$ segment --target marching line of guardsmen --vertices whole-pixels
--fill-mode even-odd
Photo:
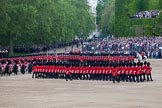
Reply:
[[[112,63],[111,65],[104,67],[105,66],[89,67],[90,66],[77,67],[69,65],[69,64],[65,66],[54,66],[50,65],[48,66],[42,65],[37,65],[33,67],[33,73],[32,78],[49,78],[62,79],[66,79],[66,82],[68,79],[73,80],[109,80],[114,82],[112,83],[123,81],[128,82],[137,82],[152,81],[151,70],[150,63],[148,62],[141,63],[137,62],[139,63],[134,63],[120,64]]]
[[[50,55],[46,55],[42,54],[44,55],[40,55],[21,57],[5,58],[6,60],[10,59],[11,60],[15,60],[19,59],[24,60],[30,60],[30,61],[34,60],[47,61],[47,60],[50,61],[103,61],[122,62],[126,61],[127,62],[133,62],[135,58],[135,57],[130,55],[128,56],[109,56],[111,55],[105,56],[97,56],[81,55],[56,55],[52,54]],[[4,58],[0,58],[0,60],[4,60]]]
[[[20,71],[23,75],[28,70],[29,73],[31,73],[32,67],[35,64],[32,62],[42,62],[46,63],[47,61],[56,62],[60,62],[64,61],[69,62],[73,62],[73,66],[77,65],[75,64],[80,64],[80,62],[88,62],[92,64],[96,63],[94,64],[106,64],[108,62],[133,62],[134,60],[134,56],[123,56],[125,55],[116,56],[104,55],[100,56],[92,55],[94,56],[84,55],[70,55],[62,54],[54,55],[56,54],[51,54],[47,56],[46,54],[35,54],[37,55],[32,55],[19,57],[5,58],[0,58],[0,72],[1,76],[6,75],[6,74],[9,75],[12,73],[16,74],[15,75]],[[29,69],[27,68],[29,67]],[[29,63],[29,66],[28,65]]]
[[[29,61],[25,60],[26,61],[20,60],[21,61],[17,60],[12,60],[14,61],[7,59],[9,60],[1,60],[0,63],[0,76],[5,76],[5,75],[9,76],[13,73],[15,75],[17,75],[19,71],[20,72],[22,73],[20,74],[25,74],[25,72],[28,72],[30,75],[32,72],[33,62],[28,60]]]
[[[116,82],[124,81],[129,82],[127,81],[134,82],[142,82],[146,80],[149,81],[153,81],[151,75],[151,68],[149,63],[145,62],[144,64],[142,63],[134,63],[134,56],[94,56],[82,55],[84,56],[76,55],[57,55],[59,56],[51,55],[46,56],[44,55],[38,55],[34,56],[22,57],[12,58],[0,59],[0,71],[1,75],[9,74],[13,73],[16,75],[19,71],[23,74],[26,74],[25,73],[28,68],[28,72],[31,73],[33,69],[33,78],[65,78],[66,80],[70,79],[70,80],[74,79],[79,80],[113,80],[113,82],[118,81]],[[53,66],[49,66],[51,61],[52,63],[53,61]],[[57,64],[55,67],[55,63]],[[48,60],[49,62],[46,61]]]

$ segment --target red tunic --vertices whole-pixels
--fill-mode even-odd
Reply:
[[[66,70],[66,74],[69,75],[71,74],[71,72],[70,68],[67,68]]]
[[[112,75],[115,76],[113,77],[118,76],[116,69],[113,68],[112,71]]]
[[[145,64],[142,68],[143,73],[146,73],[147,67]]]
[[[123,74],[122,73],[121,67],[117,67],[116,69],[118,74],[119,75]]]
[[[125,67],[121,67],[122,74],[126,74],[126,72]]]
[[[132,70],[133,71],[133,75],[136,75],[137,73],[137,71],[136,67],[133,67]]]
[[[131,67],[129,67],[129,71],[128,73],[130,76],[133,72],[133,68]]]
[[[105,73],[108,74],[112,74],[112,68],[108,67],[108,69],[107,67]]]
[[[125,68],[125,74],[128,75],[130,70],[130,67],[126,67],[128,68]]]
[[[152,68],[148,66],[147,65],[146,74],[151,74],[151,70]]]

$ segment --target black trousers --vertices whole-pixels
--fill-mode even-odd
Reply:
[[[147,81],[153,81],[152,78],[151,74],[147,74]]]
[[[134,76],[136,77],[136,81],[139,82],[139,75]]]
[[[113,83],[115,83],[115,81],[119,82],[118,77],[117,76],[113,76]]]
[[[67,82],[69,78],[72,82],[72,78],[71,75],[67,74],[66,75],[65,77],[66,79]]]
[[[12,72],[16,75],[17,75],[17,71]]]
[[[143,80],[146,80],[145,75],[147,74],[145,73],[141,74],[143,75]]]

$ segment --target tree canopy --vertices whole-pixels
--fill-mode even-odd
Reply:
[[[97,6],[97,16],[96,21],[99,26],[99,27],[102,31],[102,34],[105,35],[110,34],[114,34],[114,30],[115,16],[115,0],[103,0],[99,2]]]
[[[162,18],[162,12],[158,18],[137,19],[131,19],[130,16],[136,14],[137,12],[149,10],[162,10],[162,0],[100,0],[100,1],[97,7],[97,23],[99,26],[101,30],[103,35],[112,34],[115,36],[119,37],[124,36],[124,37],[141,36],[157,36],[162,35],[162,22],[161,24]],[[139,29],[139,33],[138,31]]]
[[[11,53],[12,51],[13,46],[28,46],[46,44],[50,44],[58,42],[69,42],[73,40],[76,35],[79,37],[84,36],[88,36],[90,32],[94,29],[94,19],[92,15],[91,16],[89,7],[90,8],[87,4],[87,0],[0,0],[0,45],[7,46],[11,45]]]
[[[131,19],[129,16],[137,13],[138,12],[149,10],[161,10],[162,3],[161,0],[129,0],[125,0],[121,2],[121,0],[116,0],[115,7],[115,36],[124,36],[128,37],[137,36],[157,36],[162,35],[161,31],[162,27],[160,21],[161,17],[162,19],[161,15],[157,18],[153,18]]]

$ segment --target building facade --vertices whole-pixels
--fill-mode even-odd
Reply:
[[[88,4],[91,8],[91,12],[95,17],[96,15],[96,8],[98,0],[87,0]]]

